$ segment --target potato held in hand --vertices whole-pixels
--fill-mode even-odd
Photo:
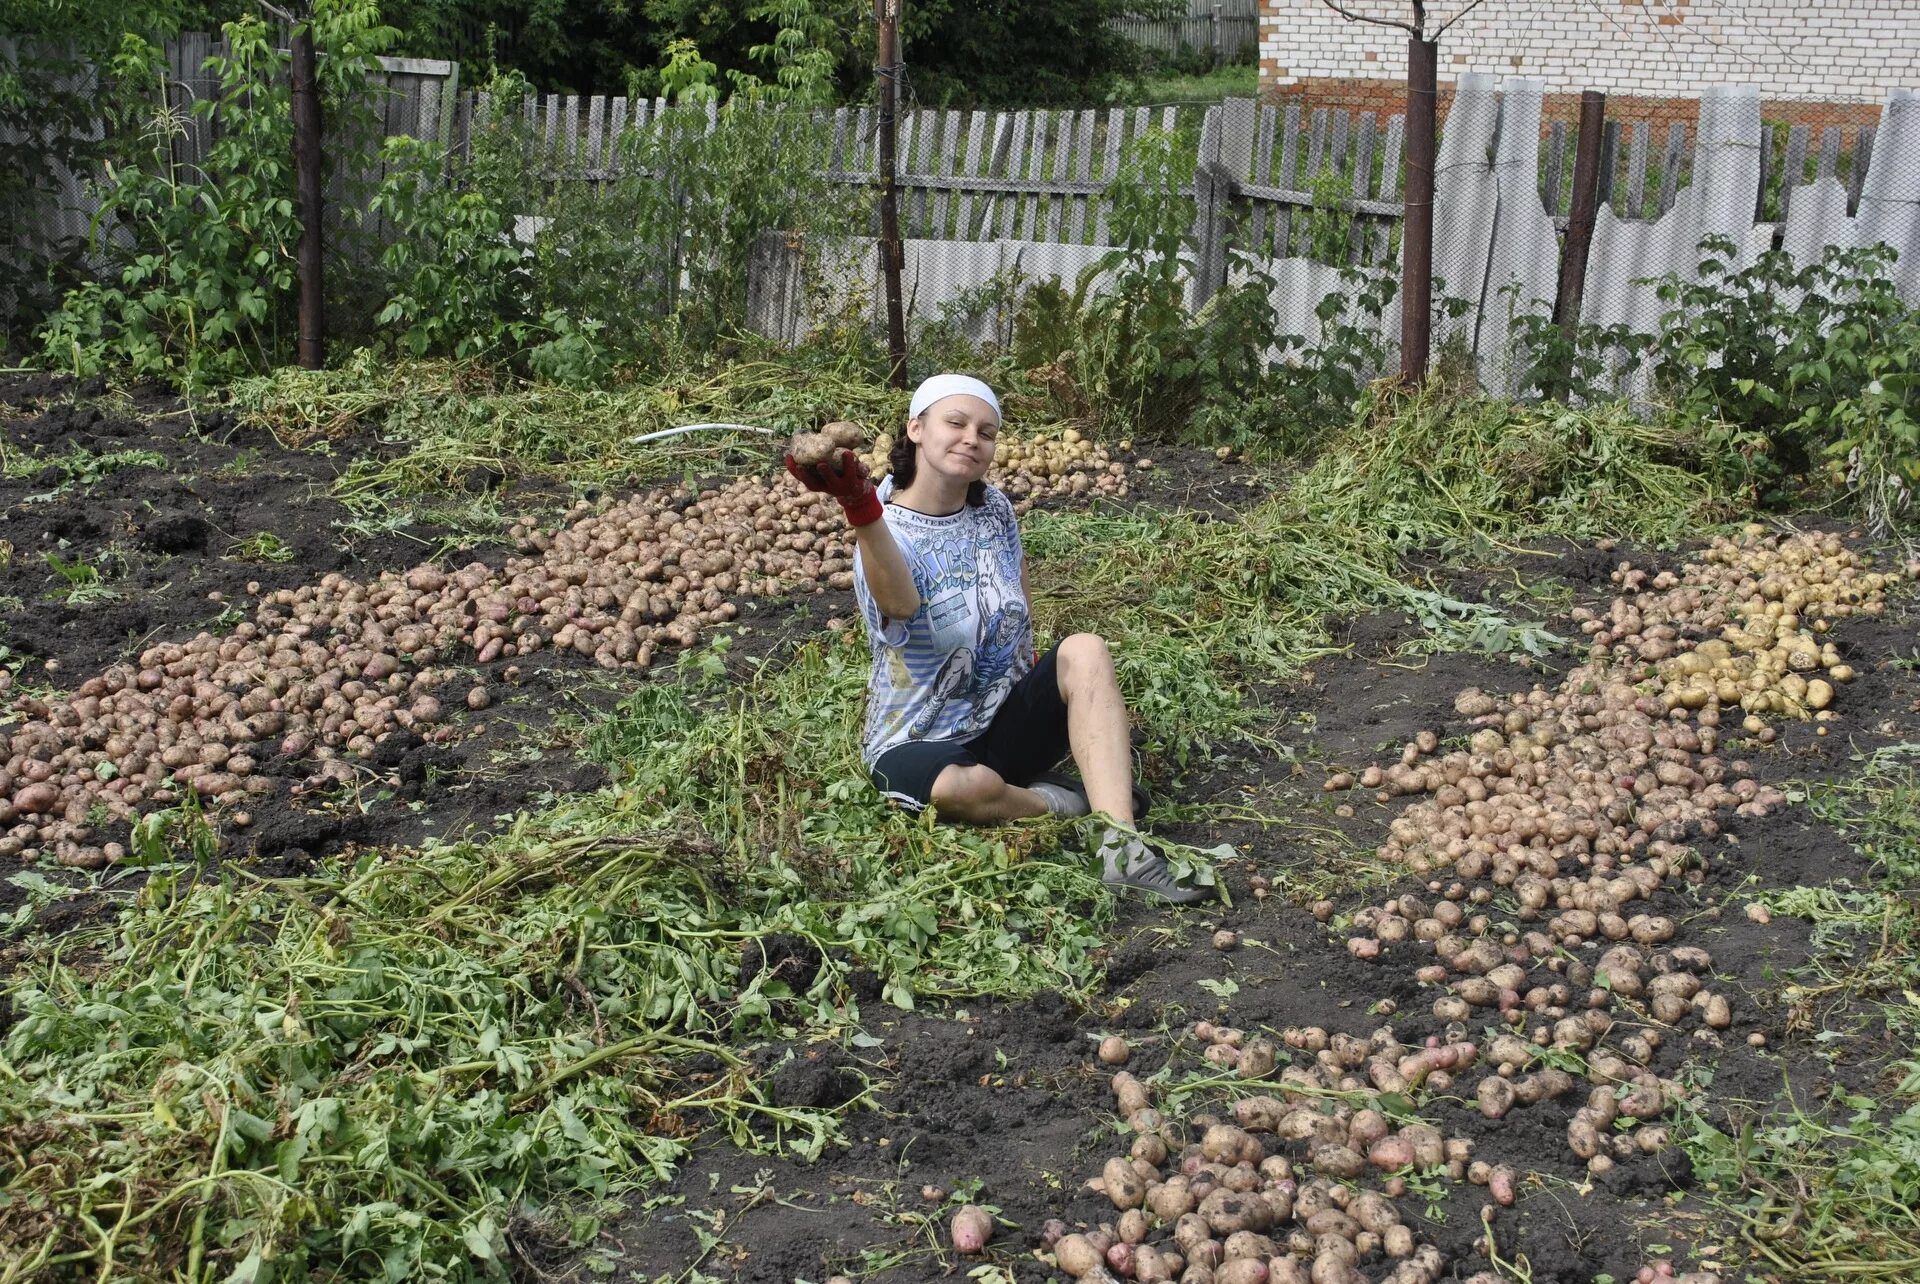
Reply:
[[[788,448],[788,452],[797,464],[810,467],[816,467],[824,464],[837,453],[838,448],[831,436],[821,432],[802,432],[795,435]]]
[[[831,422],[824,426],[819,435],[826,436],[833,448],[860,450],[864,443],[865,434],[858,423],[843,420]]]
[[[955,1213],[950,1224],[950,1234],[952,1245],[958,1253],[970,1255],[983,1252],[992,1235],[993,1227],[991,1215],[983,1208],[970,1204],[964,1206]]]

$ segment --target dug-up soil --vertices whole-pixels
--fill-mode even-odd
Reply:
[[[1233,903],[1177,913],[1129,902],[1113,932],[1104,987],[1084,1008],[1058,994],[899,1013],[871,997],[860,1011],[870,1048],[798,1042],[754,1049],[777,1105],[838,1108],[873,1090],[845,1119],[846,1144],[809,1163],[745,1154],[720,1137],[701,1141],[674,1183],[633,1200],[589,1250],[528,1263],[524,1279],[717,1280],[788,1284],[841,1274],[878,1281],[1050,1278],[1032,1252],[1046,1218],[1094,1224],[1115,1214],[1082,1184],[1126,1144],[1095,1044],[1101,1034],[1126,1034],[1140,1077],[1195,1052],[1183,1028],[1201,1018],[1254,1031],[1313,1025],[1364,1036],[1388,1020],[1409,1045],[1441,1028],[1407,969],[1360,961],[1305,906],[1327,894],[1344,910],[1392,895],[1396,885],[1355,886],[1400,806],[1353,794],[1345,815],[1319,786],[1329,771],[1386,760],[1417,730],[1462,731],[1452,700],[1463,687],[1524,691],[1569,656],[1532,660],[1404,653],[1419,630],[1402,616],[1380,615],[1341,623],[1347,654],[1322,660],[1296,683],[1255,693],[1276,750],[1227,749],[1161,788],[1176,800],[1267,819],[1169,827],[1168,836],[1202,847],[1231,842],[1238,854],[1221,868]],[[327,455],[286,448],[269,436],[156,397],[117,408],[92,388],[35,376],[0,376],[0,436],[9,466],[0,484],[0,657],[18,687],[62,687],[159,641],[213,628],[255,592],[311,582],[332,570],[364,575],[419,563],[448,533],[422,528],[351,540],[329,486],[355,452],[386,449],[374,439],[336,441]],[[228,857],[293,868],[352,844],[410,844],[481,828],[552,793],[599,787],[605,773],[576,756],[579,725],[612,704],[635,679],[610,680],[587,665],[541,662],[445,746],[397,735],[369,763],[363,789],[319,806],[279,790],[263,799],[247,832],[227,834]],[[1778,991],[1811,951],[1809,923],[1779,915],[1762,926],[1738,910],[1757,889],[1864,880],[1870,872],[1851,847],[1797,804],[1763,819],[1732,819],[1702,847],[1708,876],[1670,908],[1711,951],[1735,1019],[1716,1040],[1671,1041],[1657,1070],[1710,1066],[1709,1116],[1725,1124],[1791,1090],[1815,1102],[1836,1082],[1868,1087],[1892,1050],[1854,1039],[1840,1062],[1811,1031],[1788,1029]],[[1658,1257],[1737,1280],[1755,1267],[1706,1212],[1696,1178],[1677,1148],[1589,1177],[1564,1140],[1575,1098],[1487,1121],[1463,1098],[1436,1099],[1422,1116],[1521,1174],[1518,1202],[1493,1218],[1499,1255],[1539,1284],[1625,1281]],[[1913,615],[1906,602],[1880,619],[1851,622],[1838,639],[1858,671],[1827,737],[1794,722],[1752,762],[1770,784],[1840,779],[1873,747],[1920,739]],[[1403,1218],[1446,1254],[1449,1280],[1490,1268],[1481,1224],[1486,1189],[1460,1184],[1400,1198]],[[1162,481],[1141,486],[1147,500],[1229,513],[1251,498],[1244,477],[1163,451]],[[1605,600],[1612,557],[1576,547],[1521,556],[1513,568],[1534,591],[1561,585],[1574,603]],[[847,604],[830,596],[749,610],[749,655],[811,635]],[[944,1246],[951,1191],[999,1210],[991,1259],[957,1260]],[[46,554],[99,566],[114,596],[73,606]],[[76,445],[96,455],[137,451],[159,457],[88,480],[56,465]],[[50,931],[101,908],[80,897],[55,905],[39,926]],[[266,531],[291,550],[283,561],[248,560],[238,550]],[[1223,926],[1240,934],[1238,949],[1216,950],[1212,934]],[[21,897],[0,870],[0,912]],[[292,782],[304,767],[266,763]],[[1571,637],[1564,615],[1544,623]]]
[[[1359,801],[1348,818],[1318,785],[1332,769],[1387,761],[1417,730],[1462,731],[1453,698],[1466,687],[1523,692],[1542,679],[1542,664],[1454,654],[1408,659],[1394,651],[1419,633],[1403,616],[1381,615],[1350,622],[1350,654],[1321,662],[1297,685],[1263,694],[1274,735],[1292,756],[1230,752],[1184,781],[1182,800],[1237,806],[1290,824],[1226,823],[1162,831],[1198,846],[1231,841],[1240,855],[1224,867],[1233,905],[1178,913],[1135,906],[1123,913],[1108,960],[1105,988],[1086,1011],[1051,993],[1020,1003],[975,1002],[942,1012],[892,1013],[875,1002],[861,1012],[880,1045],[851,1059],[831,1045],[775,1048],[775,1094],[784,1104],[827,1105],[853,1098],[865,1077],[885,1086],[846,1125],[850,1146],[808,1166],[742,1154],[723,1144],[703,1147],[686,1165],[668,1200],[616,1224],[598,1250],[642,1280],[680,1280],[695,1262],[702,1276],[760,1284],[846,1276],[892,1282],[965,1276],[980,1264],[942,1251],[953,1191],[1000,1210],[995,1257],[1019,1281],[1051,1278],[1031,1252],[1046,1218],[1091,1225],[1115,1220],[1113,1205],[1082,1185],[1128,1142],[1095,1048],[1100,1035],[1122,1033],[1134,1046],[1129,1069],[1143,1079],[1172,1059],[1192,1067],[1197,1051],[1184,1027],[1201,1018],[1251,1031],[1313,1026],[1364,1036],[1388,1022],[1408,1046],[1443,1028],[1409,969],[1358,961],[1306,909],[1383,837],[1400,805]],[[1733,818],[1703,846],[1708,877],[1670,908],[1711,953],[1734,1023],[1715,1040],[1671,1041],[1654,1069],[1671,1076],[1685,1060],[1711,1069],[1707,1115],[1727,1127],[1780,1098],[1784,1082],[1802,1104],[1819,1102],[1837,1085],[1868,1092],[1902,1049],[1875,1042],[1865,1014],[1830,1014],[1857,1033],[1840,1059],[1810,1030],[1790,1031],[1779,991],[1810,954],[1811,923],[1778,914],[1762,926],[1741,908],[1764,889],[1867,881],[1868,865],[1834,830],[1795,805],[1765,818]],[[1524,1175],[1517,1203],[1494,1218],[1498,1253],[1542,1284],[1630,1281],[1644,1264],[1665,1259],[1731,1280],[1774,1279],[1705,1212],[1694,1173],[1676,1147],[1591,1178],[1566,1145],[1566,1124],[1585,1093],[1487,1121],[1468,1098],[1436,1099],[1420,1116]],[[1903,609],[1840,634],[1860,674],[1828,736],[1796,722],[1753,761],[1760,780],[1781,784],[1846,779],[1860,754],[1920,737],[1920,676],[1913,665],[1915,616]],[[1465,1184],[1397,1201],[1410,1227],[1445,1251],[1454,1280],[1493,1266],[1481,1247],[1486,1189]],[[1608,587],[1589,550],[1570,549],[1524,561],[1530,579],[1564,581],[1580,600],[1598,600]],[[1334,898],[1347,911],[1421,885],[1405,880]],[[1223,953],[1211,941],[1218,927],[1240,933],[1239,948]],[[1391,1019],[1370,1011],[1384,999],[1398,1007]],[[1264,899],[1252,894],[1256,875],[1272,884]]]

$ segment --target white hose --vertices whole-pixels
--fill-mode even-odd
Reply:
[[[742,424],[717,422],[715,423],[699,423],[670,428],[636,436],[628,439],[629,444],[638,444],[681,434],[706,430],[728,430],[755,433],[765,435],[776,435],[773,429]]]

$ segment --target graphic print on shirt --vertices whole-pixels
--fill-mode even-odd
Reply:
[[[1005,496],[991,491],[987,505],[945,519],[890,508],[888,519],[907,559],[923,608],[904,625],[883,620],[861,580],[856,581],[874,652],[874,668],[863,748],[869,760],[896,744],[918,740],[966,739],[985,731],[1018,679],[1032,666],[1031,625],[1020,580],[1020,549],[1017,523]]]
[[[978,618],[986,622],[980,629],[973,693],[976,715],[971,730],[982,733],[1024,669],[1022,662],[1031,660],[1031,625],[1021,584],[1018,545],[994,536],[994,523],[982,524],[977,547],[978,561],[981,569],[977,601]]]
[[[1026,635],[1027,612],[1019,586],[1018,558],[991,520],[938,530],[932,539],[915,542],[920,564],[927,568],[925,623],[936,654],[945,653],[927,683],[930,697],[906,730],[908,739],[924,739],[935,730],[950,704],[964,705],[966,717],[945,734],[968,736],[984,731],[1015,681],[1014,660],[1019,651],[1018,639]]]

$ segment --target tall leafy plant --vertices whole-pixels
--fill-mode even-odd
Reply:
[[[1029,288],[1014,327],[1014,359],[1053,391],[1062,412],[1106,419],[1123,431],[1162,435],[1183,434],[1209,441],[1266,441],[1289,448],[1306,445],[1330,425],[1348,420],[1368,383],[1379,376],[1390,358],[1379,323],[1396,290],[1391,276],[1351,268],[1342,272],[1341,286],[1316,305],[1320,334],[1315,344],[1283,333],[1275,301],[1278,287],[1263,258],[1230,246],[1227,282],[1196,311],[1189,306],[1194,272],[1193,149],[1183,136],[1151,130],[1125,155],[1119,176],[1108,190],[1115,249],[1082,274],[1071,292],[1047,281]],[[1344,249],[1348,235],[1344,223],[1321,238]]]
[[[548,219],[535,244],[541,304],[604,322],[613,341],[640,354],[655,348],[661,321],[670,321],[677,341],[702,347],[746,324],[750,268],[759,238],[774,231],[801,237],[816,231],[846,232],[855,228],[864,199],[825,180],[827,138],[820,120],[805,109],[738,94],[716,103],[709,80],[685,80],[676,105],[619,139],[620,175],[602,187],[561,183],[542,211]]]
[[[414,356],[449,355],[460,358],[500,356],[522,345],[531,311],[531,279],[525,260],[528,254],[515,240],[513,215],[485,191],[448,182],[444,153],[437,146],[407,137],[388,138],[381,155],[387,175],[369,210],[387,220],[395,234],[380,256],[390,295],[377,316],[377,324],[387,329],[400,350]]]
[[[94,248],[112,267],[105,279],[87,281],[70,291],[40,334],[46,355],[54,364],[85,374],[113,364],[190,387],[269,367],[285,358],[291,336],[294,251],[301,231],[294,204],[287,60],[256,17],[225,24],[226,50],[207,61],[219,81],[216,96],[194,102],[189,120],[170,112],[161,91],[168,69],[160,47],[128,34],[111,64],[119,82],[152,87],[137,122],[139,145],[129,157],[105,167]],[[391,33],[379,25],[373,0],[319,0],[312,20],[321,58],[322,94],[335,105],[363,93],[372,58]],[[176,144],[194,120],[211,140],[198,166],[176,160]]]
[[[56,211],[71,177],[87,175],[112,154],[118,86],[105,68],[128,33],[157,42],[203,17],[204,7],[193,0],[8,0],[0,18],[0,136],[10,141],[0,148],[0,350],[11,352],[32,344],[35,332],[67,291],[88,273],[86,236],[74,233]]]
[[[1759,481],[1781,494],[1829,458],[1881,459],[1871,467],[1912,475],[1920,457],[1913,441],[1908,356],[1920,341],[1920,315],[1900,298],[1887,271],[1895,252],[1884,244],[1854,248],[1828,246],[1816,262],[1800,264],[1784,250],[1766,250],[1746,266],[1737,266],[1736,246],[1723,236],[1704,239],[1697,278],[1670,275],[1658,282],[1658,294],[1667,307],[1651,358],[1659,387],[1683,414],[1709,424],[1729,425],[1761,435],[1766,450],[1755,466]]]
[[[1109,226],[1115,248],[1081,273],[1070,296],[1054,285],[1031,292],[1023,320],[1016,322],[1016,359],[1038,367],[1065,357],[1066,375],[1096,415],[1148,433],[1182,427],[1198,396],[1201,384],[1195,330],[1186,300],[1195,265],[1191,255],[1193,151],[1176,133],[1155,129],[1131,143],[1109,192]]]

